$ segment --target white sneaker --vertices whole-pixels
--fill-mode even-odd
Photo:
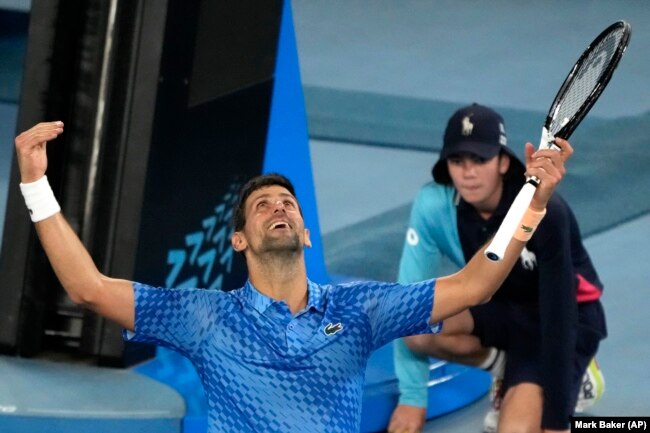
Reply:
[[[484,418],[483,425],[483,433],[496,433],[500,414],[500,410],[495,409],[491,408],[486,414]]]
[[[506,361],[506,356],[504,351],[501,351],[500,356],[503,356],[491,371],[492,375],[492,382],[490,390],[490,398],[491,406],[484,418],[483,425],[483,433],[496,433],[500,414],[500,410],[503,397],[503,391],[502,387]]]
[[[579,391],[575,409],[575,413],[580,413],[592,406],[601,399],[605,389],[605,382],[603,374],[599,367],[599,366],[594,356],[590,362],[583,376],[582,383]]]
[[[501,414],[501,407],[496,408],[492,405],[485,415],[485,418],[483,418],[483,433],[497,433],[497,427],[499,424],[499,417]]]

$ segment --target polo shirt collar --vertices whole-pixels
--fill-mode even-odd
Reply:
[[[256,289],[248,279],[243,288],[242,293],[243,297],[249,302],[251,306],[261,314],[263,314],[269,307],[275,303],[281,302],[265,295]],[[308,301],[305,310],[308,310],[312,308],[322,312],[325,308],[325,300],[323,294],[323,288],[319,285],[308,280],[307,279]]]
[[[317,311],[324,312],[325,308],[325,298],[322,286],[319,285],[308,280],[308,296],[307,309],[312,308],[316,309]]]

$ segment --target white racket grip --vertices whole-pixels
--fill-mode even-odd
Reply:
[[[543,127],[539,146],[538,150],[544,149],[548,149],[561,150],[559,147],[554,144],[555,136],[548,131],[547,127]]]
[[[526,182],[513,202],[500,226],[491,242],[484,253],[487,258],[493,261],[499,261],[503,259],[506,249],[510,242],[524,215],[529,207],[536,189],[536,183]]]

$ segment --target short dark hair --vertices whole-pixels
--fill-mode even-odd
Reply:
[[[259,189],[269,186],[277,185],[287,189],[295,198],[295,193],[294,186],[288,178],[278,173],[271,173],[257,176],[251,179],[242,187],[233,211],[232,224],[234,231],[241,231],[245,225],[246,221],[245,210],[246,199],[254,192]]]

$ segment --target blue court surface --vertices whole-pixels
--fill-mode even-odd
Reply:
[[[510,146],[522,154],[524,141],[537,142],[546,110],[568,70],[589,41],[607,25],[625,18],[634,27],[631,44],[610,84],[592,112],[571,139],[576,151],[561,190],[578,217],[589,251],[605,287],[604,301],[610,336],[602,343],[598,358],[606,380],[606,395],[588,414],[619,416],[650,415],[650,382],[646,372],[650,362],[648,302],[650,295],[650,153],[650,55],[650,11],[645,2],[630,0],[607,2],[588,0],[538,2],[425,0],[334,0],[326,2],[295,0],[291,1],[310,140],[309,146],[325,263],[329,274],[337,278],[360,278],[394,280],[412,199],[420,186],[430,180],[430,170],[437,157],[446,119],[457,107],[476,101],[493,107],[505,116]],[[201,431],[203,402],[195,389],[176,389],[177,394],[163,384],[169,381],[193,383],[193,373],[180,363],[171,371],[166,363],[151,363],[138,368],[139,375],[55,363],[0,357],[0,374],[13,380],[0,380],[0,427],[16,403],[30,398],[21,390],[38,388],[59,389],[67,382],[67,391],[44,393],[26,405],[39,409],[49,431],[65,431],[47,409],[72,400],[86,402],[75,415],[85,431],[151,431],[139,422],[148,416],[157,420],[156,431]],[[440,399],[423,432],[478,433],[489,404],[486,394],[489,378],[481,373],[449,365],[432,370],[432,382],[438,382],[442,391],[448,378],[458,377],[455,386],[439,395],[451,395],[472,380],[457,407],[446,407],[454,398]],[[4,208],[15,126],[23,40],[0,35],[0,210]],[[365,431],[381,431],[394,403],[395,383],[392,377],[389,349],[379,351],[368,372],[364,414]],[[29,2],[0,0],[0,9],[28,8]],[[111,414],[104,403],[106,395],[123,403]],[[60,380],[53,382],[47,371],[60,375]],[[10,431],[27,431],[6,423]],[[159,382],[148,379],[148,374],[163,379]],[[159,361],[171,355],[162,351]],[[4,223],[4,212],[0,211],[0,225]]]

